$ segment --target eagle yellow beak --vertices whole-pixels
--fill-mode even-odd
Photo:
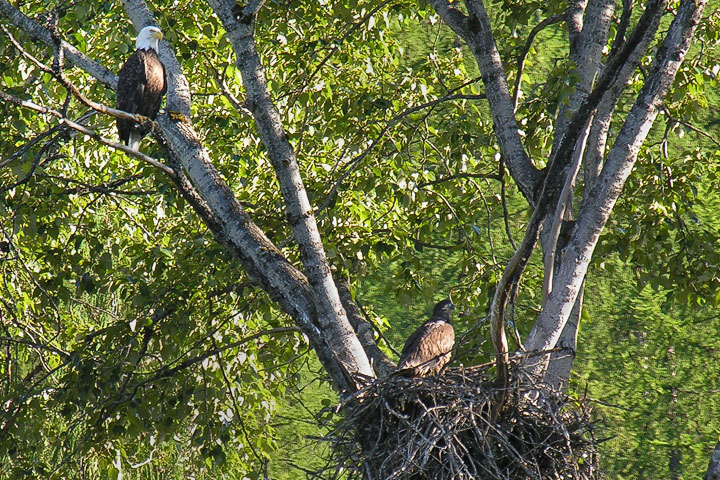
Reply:
[[[164,38],[162,31],[158,30],[152,32],[152,37],[160,40]]]

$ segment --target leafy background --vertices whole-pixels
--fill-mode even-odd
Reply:
[[[52,119],[2,102],[0,109],[0,236],[10,244],[0,257],[1,336],[20,340],[2,343],[0,402],[9,406],[0,416],[0,478],[263,478],[300,478],[323,465],[323,436],[337,399],[304,340],[218,244],[161,173],[81,136],[60,130]],[[455,329],[467,333],[459,364],[487,361],[490,353],[485,317],[494,284],[512,250],[503,221],[503,198],[497,174],[497,146],[474,59],[424,3],[343,1],[331,2],[273,2],[261,11],[256,31],[269,84],[298,157],[334,268],[353,280],[354,293],[384,339],[379,344],[390,353],[449,291],[460,308]],[[688,58],[601,241],[588,279],[572,395],[594,399],[608,478],[698,478],[719,435],[719,372],[718,187],[718,2],[711,2],[696,45]],[[234,107],[230,99],[243,100],[241,81],[221,26],[205,4],[156,1],[151,5],[189,80],[193,94],[193,122],[218,169],[255,220],[293,261],[298,261],[273,175],[251,118]],[[518,115],[528,153],[541,167],[549,151],[556,108],[575,88],[561,24],[541,32],[527,60]],[[42,21],[50,7],[65,7],[58,29],[67,40],[115,72],[132,49],[134,32],[119,2],[26,2],[21,11]],[[64,89],[16,51],[9,34],[47,65],[53,54],[1,19],[0,56],[4,66],[0,90],[61,110],[67,99]],[[562,11],[565,3],[500,1],[488,5],[511,83],[516,75],[515,60],[530,28],[542,18]],[[542,267],[536,257],[527,273],[509,325],[524,335],[537,314]],[[507,181],[508,230],[519,240],[530,211],[512,183]],[[87,96],[112,106],[114,93],[70,66],[65,73]],[[112,120],[91,114],[86,122],[108,138],[116,136]],[[66,112],[74,119],[90,114],[76,101],[69,100]],[[163,153],[147,139],[142,149],[158,159]],[[636,92],[643,78],[640,72],[628,89]],[[709,133],[709,138],[684,125],[689,123]]]

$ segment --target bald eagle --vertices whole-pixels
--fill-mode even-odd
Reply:
[[[455,339],[454,329],[450,322],[450,312],[455,308],[450,300],[444,300],[435,305],[432,317],[422,325],[409,336],[401,353],[398,365],[398,369],[411,376],[420,377],[439,373],[444,365],[450,360],[451,352]]]
[[[139,33],[136,40],[136,50],[128,59],[119,72],[118,76],[117,99],[117,109],[130,113],[142,115],[154,120],[159,110],[162,98],[166,91],[166,85],[165,68],[158,56],[158,44],[163,35],[160,29],[154,26],[146,26]],[[140,139],[149,132],[134,121],[117,118],[117,127],[121,141],[135,150],[139,149]]]

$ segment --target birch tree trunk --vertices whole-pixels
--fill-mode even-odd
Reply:
[[[163,41],[160,45],[160,56],[165,66],[168,79],[167,113],[158,117],[158,134],[169,158],[169,163],[176,166],[176,186],[205,221],[217,239],[231,251],[253,279],[258,282],[303,331],[326,369],[340,390],[353,391],[356,387],[356,377],[373,378],[375,374],[363,345],[369,350],[375,365],[386,373],[392,364],[375,344],[364,321],[357,319],[353,323],[364,332],[362,344],[349,322],[332,276],[292,149],[287,141],[265,83],[262,67],[253,44],[252,29],[234,20],[231,13],[232,2],[218,2],[213,5],[227,25],[240,55],[238,64],[242,70],[257,125],[277,173],[293,232],[300,249],[305,272],[296,269],[250,218],[214,167],[209,154],[190,124],[190,96],[188,84],[171,48]],[[104,67],[64,42],[60,46],[67,60],[114,89],[118,79]],[[0,2],[0,13],[31,36],[51,47],[54,41],[47,29],[26,16],[6,1]],[[138,30],[147,25],[156,23],[144,0],[127,0],[122,4]],[[345,303],[353,307],[351,298],[346,296]],[[261,7],[261,2],[247,9]]]
[[[566,324],[579,293],[596,243],[637,157],[639,149],[646,137],[670,86],[689,47],[691,38],[700,19],[705,4],[688,1],[682,3],[663,43],[655,58],[648,80],[640,93],[607,157],[600,175],[579,212],[568,242],[562,254],[562,264],[554,283],[553,292],[549,295],[525,345],[526,349],[538,352],[551,349],[555,346]],[[538,362],[537,357],[524,363],[531,372],[541,375],[545,372],[547,358]]]
[[[560,389],[566,388],[572,366],[581,308],[584,279],[596,244],[669,88],[687,51],[706,2],[683,1],[655,58],[646,83],[609,152],[605,154],[610,119],[628,79],[635,71],[653,39],[666,7],[665,1],[648,1],[632,33],[625,38],[632,11],[629,5],[625,6],[612,52],[606,65],[600,63],[615,5],[612,1],[576,1],[569,5],[565,17],[570,37],[570,57],[575,63],[579,80],[566,108],[562,106],[558,115],[552,152],[546,170],[539,171],[525,152],[519,134],[505,74],[494,40],[488,15],[481,0],[466,0],[467,15],[447,0],[435,0],[431,3],[439,15],[468,45],[475,57],[482,75],[501,154],[520,190],[535,209],[523,241],[498,285],[491,309],[491,327],[500,373],[507,346],[502,340],[503,314],[511,285],[519,280],[544,223],[545,229],[542,239],[545,256],[545,293],[541,311],[524,345],[526,351],[535,354],[524,356],[523,367],[531,381],[543,380]],[[573,182],[581,163],[584,171],[585,196],[574,221],[572,213]],[[536,355],[557,347],[562,335],[562,350],[568,349],[572,354]],[[559,237],[564,223],[567,235],[560,244]]]
[[[614,141],[609,138],[609,125],[628,79],[635,74],[641,58],[648,52],[667,4],[659,0],[648,1],[634,29],[624,38],[634,12],[626,3],[607,63],[600,64],[616,2],[605,0],[580,0],[570,3],[564,16],[571,42],[570,58],[577,66],[578,86],[558,115],[552,152],[545,168],[527,154],[516,118],[515,106],[485,4],[479,0],[467,0],[462,11],[454,1],[432,0],[432,5],[443,21],[469,46],[481,73],[502,159],[526,200],[535,209],[525,238],[493,300],[493,338],[499,362],[507,364],[508,350],[503,318],[512,285],[519,281],[539,237],[546,255],[546,292],[540,314],[523,346],[530,352],[543,352],[559,345],[574,352],[585,276],[594,248],[689,46],[706,1],[682,0],[655,58],[643,88]],[[157,119],[158,136],[167,155],[167,162],[174,171],[173,181],[218,239],[303,331],[337,386],[342,390],[356,389],[356,376],[372,379],[377,371],[388,372],[392,367],[357,313],[347,288],[339,292],[331,271],[295,155],[270,92],[254,38],[254,20],[265,2],[254,0],[243,6],[229,0],[208,0],[229,38],[243,80],[247,101],[280,186],[287,218],[300,254],[302,268],[295,267],[252,220],[213,165],[213,160],[190,121],[191,90],[171,47],[161,41],[160,56],[166,66],[169,83],[166,113]],[[109,70],[62,40],[56,45],[52,33],[5,0],[0,0],[0,14],[33,38],[62,52],[67,60],[113,89],[118,79]],[[528,355],[524,368],[564,389],[572,367],[572,356],[554,357]],[[155,22],[145,0],[124,0],[123,5],[137,29]],[[585,193],[579,208],[574,207],[574,178],[582,172]]]

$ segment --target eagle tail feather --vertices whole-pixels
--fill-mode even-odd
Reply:
[[[139,132],[130,132],[129,135],[128,142],[128,146],[132,149],[136,151],[139,151],[139,147],[142,136]]]

